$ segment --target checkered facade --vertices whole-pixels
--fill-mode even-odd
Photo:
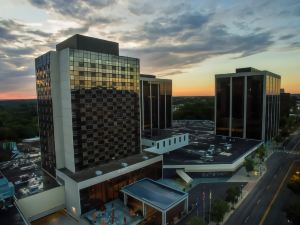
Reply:
[[[106,163],[112,160],[123,158],[140,152],[140,122],[139,99],[139,60],[132,58],[87,51],[69,49],[70,67],[70,80],[72,108],[73,144],[74,144],[75,170],[77,171],[97,165]]]
[[[139,127],[139,110],[138,102],[139,98],[137,94],[127,91],[123,91],[104,88],[93,88],[91,89],[84,89],[72,91],[73,130],[75,159],[75,169],[79,170],[111,161],[111,160],[123,158],[129,155],[137,154],[140,150]]]

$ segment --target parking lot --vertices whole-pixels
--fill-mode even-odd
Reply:
[[[14,184],[15,188],[15,195],[18,199],[26,197],[58,186],[57,182],[40,168],[40,154],[20,153],[16,158],[8,162],[2,163],[0,165],[0,169],[3,174],[8,180]]]

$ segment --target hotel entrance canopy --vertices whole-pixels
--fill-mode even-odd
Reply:
[[[127,195],[143,203],[143,214],[145,217],[146,213],[145,204],[161,212],[162,214],[162,225],[166,225],[166,212],[183,202],[185,202],[185,210],[187,213],[188,207],[188,193],[180,191],[168,186],[153,180],[146,178],[124,187],[120,191],[124,193],[124,202],[127,206]]]

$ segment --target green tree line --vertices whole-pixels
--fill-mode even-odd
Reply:
[[[214,97],[210,96],[206,97],[173,97],[173,107],[177,110],[174,110],[173,115],[173,119],[176,120],[214,120]]]
[[[0,101],[0,141],[12,140],[16,140],[16,141],[21,139],[33,137],[38,135],[38,129],[36,100],[13,100],[11,101]]]

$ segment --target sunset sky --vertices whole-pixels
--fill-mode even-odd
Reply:
[[[54,50],[57,43],[77,33],[118,42],[121,55],[136,57],[141,59],[141,73],[153,74],[173,80],[173,96],[179,96],[214,95],[214,73],[231,73],[238,67],[254,67],[258,69],[267,70],[282,75],[282,87],[292,93],[300,93],[300,0],[245,0],[241,1],[227,0],[164,0],[76,0],[0,0],[0,99],[16,99],[35,98],[34,58],[50,50]]]

